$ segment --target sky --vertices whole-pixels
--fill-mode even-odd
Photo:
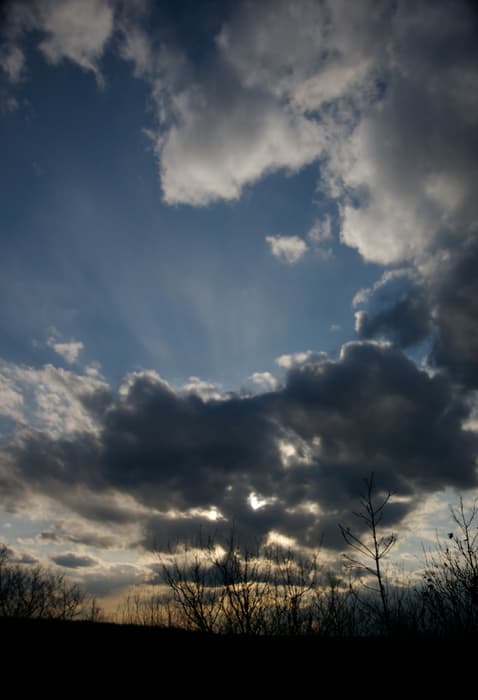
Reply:
[[[286,543],[307,552],[321,546],[332,562],[343,546],[337,523],[350,522],[365,479],[374,472],[378,494],[392,492],[385,525],[399,532],[398,555],[412,566],[420,549],[446,521],[448,503],[477,494],[478,414],[478,14],[472,3],[463,1],[321,0],[195,0],[10,0],[0,5],[0,535],[18,561],[37,561],[73,576],[101,598],[154,579],[156,553],[207,528],[236,528],[245,540]]]

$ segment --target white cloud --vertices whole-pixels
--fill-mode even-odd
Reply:
[[[100,78],[98,63],[113,32],[113,8],[111,3],[107,0],[42,0],[38,5],[41,29],[46,35],[39,45],[40,49],[48,61],[55,64],[65,59],[71,60],[86,70],[91,70]]]
[[[306,242],[298,236],[288,236],[277,235],[273,236],[267,236],[265,240],[269,244],[272,255],[284,262],[290,264],[294,264],[300,261],[304,256],[308,248]]]
[[[341,197],[341,238],[346,244],[356,248],[365,259],[384,264],[396,263],[421,256],[444,235],[468,234],[478,215],[473,183],[478,179],[478,165],[474,148],[478,111],[478,98],[470,98],[470,77],[470,69],[478,64],[476,45],[466,4],[458,3],[452,12],[446,3],[401,5],[392,24],[387,42],[390,59],[381,68],[386,84],[384,96],[367,110],[352,136],[329,150],[329,167],[330,181]]]
[[[120,46],[120,54],[124,59],[132,62],[134,67],[134,73],[136,77],[148,76],[154,68],[154,56],[152,47],[148,35],[139,27],[132,23],[125,23],[123,26],[122,39]]]
[[[218,200],[236,200],[247,186],[278,169],[291,174],[320,159],[320,189],[337,202],[342,243],[357,249],[364,259],[388,265],[419,258],[445,237],[469,235],[478,220],[478,206],[474,191],[478,175],[475,139],[478,123],[478,59],[473,19],[466,2],[405,3],[337,0],[272,0],[239,2],[216,38],[216,54],[207,71],[202,73],[174,48],[160,43],[147,28],[144,2],[118,4],[112,0],[36,0],[32,3],[13,3],[0,56],[1,65],[11,81],[19,81],[24,71],[23,34],[33,28],[40,33],[40,50],[52,64],[67,59],[92,72],[101,80],[99,62],[116,28],[119,41],[116,46],[121,56],[132,63],[136,75],[148,80],[159,126],[150,132],[158,160],[162,191],[166,203],[202,206]],[[331,237],[331,221],[326,217],[312,226],[306,237],[312,247]],[[306,242],[295,244],[274,246],[282,260],[293,263],[304,255]],[[317,253],[326,258],[331,253],[318,247]]]
[[[239,198],[245,185],[253,183],[269,172],[282,169],[293,173],[318,157],[324,148],[321,129],[315,121],[286,108],[279,108],[272,99],[242,89],[239,84],[232,89],[225,84],[220,88],[210,85],[189,87],[174,97],[174,123],[156,138],[156,149],[160,162],[160,177],[165,200],[169,203],[187,203],[199,206],[221,199],[232,200]]]
[[[329,240],[332,236],[332,227],[330,215],[326,215],[323,219],[317,219],[307,233],[307,238],[315,243],[320,243],[324,241]]]
[[[3,45],[0,52],[0,64],[12,83],[21,80],[25,65],[25,55],[21,45],[25,34],[33,30],[39,32],[40,37],[38,47],[47,61],[53,64],[57,64],[66,59],[75,63],[84,69],[94,72],[98,81],[101,85],[103,80],[99,67],[99,62],[113,33],[114,25],[114,0],[34,0],[30,3],[14,2],[8,7],[7,11]]]
[[[354,328],[356,333],[360,333],[360,331],[367,316],[366,312],[359,310],[361,311],[356,311],[354,314]]]
[[[84,348],[84,344],[80,341],[59,342],[52,336],[48,338],[47,345],[51,348],[69,364],[74,364],[78,359],[81,352]]]
[[[371,11],[374,6],[371,2],[358,3],[359,7],[340,2],[317,3],[313,0],[298,0],[294,3],[278,0],[260,3],[244,2],[216,38],[218,56],[206,79],[195,74],[192,66],[182,67],[182,76],[178,81],[177,60],[172,67],[173,79],[167,62],[162,65],[151,56],[151,45],[142,33],[131,27],[123,49],[124,55],[133,61],[138,74],[148,74],[162,129],[154,138],[164,198],[169,203],[186,203],[199,206],[218,200],[234,200],[240,196],[245,186],[274,171],[283,169],[291,173],[322,157],[334,146],[331,130],[336,132],[336,121],[349,123],[355,104],[369,101],[373,89],[370,77],[373,65],[372,57],[381,47],[377,25],[381,26],[381,13]],[[349,98],[352,92],[355,102],[353,106],[335,105],[332,115],[328,111],[332,101]],[[326,237],[328,224],[324,222],[320,236]],[[317,120],[317,111],[326,110]]]
[[[0,365],[0,412],[10,417],[21,425],[27,425],[34,429],[41,429],[54,436],[81,431],[95,432],[97,426],[86,406],[108,391],[108,385],[99,377],[77,374],[48,364],[38,368],[3,362]]]
[[[394,11],[393,3],[383,2],[378,12],[376,2],[352,2],[277,1],[243,4],[217,38],[220,55],[239,81],[234,97],[242,103],[253,93],[270,99],[276,115],[294,115],[295,123],[305,120],[313,138],[293,167],[322,156],[320,187],[338,200],[341,219],[341,240],[358,251],[365,259],[387,265],[419,257],[444,234],[461,231],[466,235],[478,217],[474,185],[478,178],[475,137],[478,120],[478,60],[472,20],[467,3],[459,3],[452,9],[447,2],[413,5],[403,3]],[[284,149],[280,164],[270,157],[246,174],[239,169],[236,187],[211,188],[214,198],[238,196],[242,185],[278,167],[284,167],[292,151]],[[212,117],[215,129],[226,120],[228,137],[220,155],[234,154],[239,125],[216,100]],[[324,240],[330,229],[325,222],[309,232],[309,241]],[[201,173],[206,180],[214,172],[212,159],[201,158]],[[255,146],[254,140],[240,142],[242,153],[239,164]],[[266,123],[261,139],[267,141],[270,125]]]
[[[277,365],[287,370],[297,367],[310,362],[320,363],[327,360],[327,354],[323,352],[319,352],[310,350],[299,352],[289,354],[284,354],[275,359]]]
[[[206,381],[196,376],[192,376],[188,378],[188,381],[180,388],[185,392],[197,395],[205,401],[216,400],[220,400],[223,396],[216,385]]]
[[[7,369],[0,365],[0,415],[6,416],[21,424],[24,420],[23,405],[23,397]]]
[[[278,381],[276,377],[269,372],[255,372],[251,375],[250,379],[256,384],[261,385],[269,389],[275,389],[278,385]]]
[[[6,44],[5,46],[0,48],[0,66],[7,75],[8,79],[13,83],[16,83],[20,81],[22,76],[25,64],[25,57],[23,52],[19,46]]]
[[[170,385],[161,377],[159,373],[154,370],[138,370],[127,373],[119,387],[118,392],[119,396],[123,399],[127,399],[128,396],[131,389],[137,380],[143,378],[149,382],[161,384],[170,389],[171,389]]]
[[[370,288],[363,288],[357,291],[353,298],[352,303],[353,308],[355,308],[366,303],[370,298],[374,294],[380,289],[395,280],[408,277],[410,280],[415,276],[415,272],[410,268],[397,268],[399,269],[386,270],[376,282]]]
[[[350,3],[340,0],[331,0],[319,3],[314,0],[297,0],[293,4],[287,0],[266,0],[259,4],[252,2],[243,3],[240,10],[220,32],[217,42],[224,58],[234,69],[247,87],[263,89],[281,99],[286,99],[302,112],[316,110],[323,104],[341,96],[363,80],[367,73],[371,53],[377,42],[375,25],[380,23],[381,13],[372,12],[373,2]]]

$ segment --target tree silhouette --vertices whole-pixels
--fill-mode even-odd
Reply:
[[[69,583],[62,574],[55,574],[38,565],[30,566],[15,564],[11,563],[11,553],[5,545],[0,545],[0,616],[7,617],[22,617],[60,619],[72,619],[80,613],[85,600],[85,596],[80,587],[76,584]]]
[[[384,536],[379,533],[379,527],[383,519],[384,510],[391,497],[390,491],[384,498],[376,499],[374,472],[365,480],[366,489],[360,500],[360,510],[352,514],[365,525],[365,535],[355,534],[349,526],[338,524],[346,544],[357,554],[344,553],[344,556],[352,567],[366,572],[376,579],[377,587],[365,584],[368,589],[379,594],[384,626],[386,631],[390,631],[390,613],[388,597],[381,562],[390,551],[396,542],[396,537],[394,533]]]

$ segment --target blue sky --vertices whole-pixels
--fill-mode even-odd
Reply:
[[[295,173],[274,172],[247,189],[238,200],[204,206],[170,205],[163,202],[154,157],[144,129],[152,128],[147,86],[133,77],[129,65],[112,55],[104,59],[109,82],[101,91],[92,76],[70,61],[52,69],[32,47],[28,82],[17,90],[29,103],[2,118],[3,162],[3,191],[11,193],[4,206],[2,279],[5,286],[2,320],[7,341],[3,351],[5,358],[36,363],[53,359],[51,351],[42,347],[54,327],[66,338],[80,338],[86,348],[81,360],[99,361],[113,382],[131,368],[152,367],[176,383],[196,374],[231,388],[246,382],[252,371],[270,369],[278,355],[318,347],[332,353],[353,333],[352,298],[357,289],[370,285],[377,275],[377,267],[365,264],[355,252],[339,243],[337,235],[327,243],[328,260],[314,253],[298,264],[289,265],[271,256],[265,237],[279,235],[304,236],[317,220],[335,212],[326,198],[316,193],[319,165],[315,163]]]
[[[389,522],[411,534],[418,521],[426,537],[434,517],[455,492],[473,493],[476,483],[476,421],[478,292],[473,269],[478,256],[476,199],[478,106],[476,16],[470,3],[410,4],[325,2],[162,2],[106,0],[7,1],[0,30],[0,247],[0,391],[2,536],[15,551],[51,564],[53,553],[91,557],[96,566],[80,574],[91,588],[113,589],[147,579],[152,537],[182,536],[210,519],[237,523],[262,538],[286,536],[299,547],[316,547],[323,533],[332,558],[338,546],[336,520],[349,514],[363,478],[375,470],[382,490],[393,489],[398,502]],[[251,507],[251,493],[265,500],[261,508]]]

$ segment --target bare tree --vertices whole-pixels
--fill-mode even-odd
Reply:
[[[349,582],[339,577],[335,571],[328,571],[324,578],[314,590],[313,606],[315,622],[318,634],[323,637],[346,637],[355,636],[360,633],[361,614],[359,614],[357,598],[353,593]]]
[[[310,557],[299,555],[290,549],[285,550],[279,547],[272,550],[266,550],[265,555],[272,561],[271,595],[274,601],[271,607],[273,622],[272,629],[273,633],[282,633],[296,635],[313,631],[314,599],[314,592],[318,582],[318,558],[315,554]]]
[[[204,547],[184,547],[182,551],[178,549],[170,551],[168,556],[160,555],[161,570],[163,579],[172,592],[174,601],[179,608],[188,626],[199,631],[208,632],[217,631],[217,626],[222,607],[222,600],[224,593],[221,584],[217,579],[217,568],[214,562],[215,543],[210,539]]]
[[[11,562],[11,553],[4,544],[0,548],[0,616],[67,619],[72,619],[82,612],[85,596],[80,587],[76,584],[68,582],[62,574],[55,574],[38,565],[34,566],[15,564]]]
[[[265,557],[258,546],[253,550],[239,544],[233,531],[226,542],[225,553],[214,558],[214,564],[220,576],[220,580],[223,588],[222,603],[222,610],[227,631],[245,634],[260,634],[265,632],[267,628],[267,613],[271,600],[271,561]]]
[[[390,614],[388,598],[382,567],[382,561],[390,551],[396,542],[396,537],[394,533],[384,536],[380,534],[380,526],[382,522],[385,508],[391,497],[391,493],[377,500],[375,490],[375,482],[373,471],[365,481],[366,489],[360,500],[361,509],[353,515],[365,526],[365,534],[355,534],[350,527],[339,524],[342,535],[346,543],[354,553],[344,555],[351,566],[360,571],[364,571],[376,579],[376,586],[364,584],[367,589],[373,593],[378,593],[380,598],[382,616],[385,630],[390,632]]]
[[[438,540],[436,552],[431,554],[425,552],[425,586],[423,592],[428,618],[428,623],[434,631],[440,633],[477,631],[478,624],[478,500],[474,501],[470,507],[466,508],[461,497],[457,508],[449,507],[455,527],[455,532],[449,532],[445,542]]]

